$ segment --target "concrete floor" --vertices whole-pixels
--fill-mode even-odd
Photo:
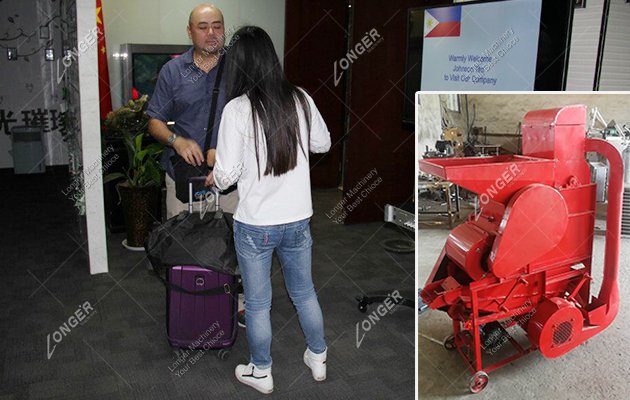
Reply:
[[[489,385],[478,395],[478,399],[503,399],[508,398],[531,399],[627,399],[630,395],[630,355],[627,350],[630,343],[630,238],[622,238],[619,273],[620,309],[615,321],[607,329],[563,356],[555,359],[544,358],[538,351],[532,353],[490,373]],[[419,335],[418,339],[419,367],[419,398],[453,399],[469,396],[468,384],[471,374],[456,351],[446,351],[442,346],[422,336],[422,334],[441,341],[452,332],[451,320],[444,312],[429,310],[418,317]],[[449,232],[448,228],[420,228],[418,236],[418,282],[423,286],[444,244]],[[600,281],[596,278],[602,274],[605,238],[596,234],[594,241],[593,261],[595,281],[592,287],[598,293]],[[597,226],[602,225],[603,221],[597,220]]]

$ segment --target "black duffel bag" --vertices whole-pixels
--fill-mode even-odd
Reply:
[[[151,231],[145,243],[145,250],[154,269],[159,277],[170,267],[180,265],[194,265],[221,273],[235,276],[240,275],[234,243],[232,214],[220,211],[208,212],[201,219],[199,214],[184,212],[168,220]]]

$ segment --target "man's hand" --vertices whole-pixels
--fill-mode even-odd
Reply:
[[[210,171],[210,172],[206,178],[205,182],[205,186],[210,186],[214,184],[214,176],[212,171]]]
[[[208,149],[206,156],[206,160],[207,164],[209,167],[213,167],[215,163],[216,159],[216,149]]]
[[[173,143],[173,147],[175,150],[188,164],[193,165],[201,166],[204,160],[202,151],[199,145],[193,140],[178,136]]]

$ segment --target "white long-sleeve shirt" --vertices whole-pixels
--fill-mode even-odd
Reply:
[[[328,151],[331,145],[330,134],[324,121],[312,98],[303,91],[310,106],[311,119],[310,142],[308,138],[307,125],[301,106],[297,102],[301,137],[306,156],[298,145],[297,152],[297,164],[295,168],[280,176],[264,175],[267,159],[266,146],[262,126],[258,124],[259,146],[260,179],[258,178],[251,107],[249,99],[243,95],[228,102],[224,108],[218,134],[218,141],[214,171],[215,185],[222,191],[238,181],[239,202],[233,219],[246,224],[262,226],[289,223],[311,217],[313,213],[310,184],[310,170],[307,150],[314,153],[323,153]]]

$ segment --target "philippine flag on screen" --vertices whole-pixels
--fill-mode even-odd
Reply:
[[[425,10],[425,19],[424,34],[425,38],[438,37],[460,37],[461,19],[461,6],[452,6],[448,7],[434,8]]]

